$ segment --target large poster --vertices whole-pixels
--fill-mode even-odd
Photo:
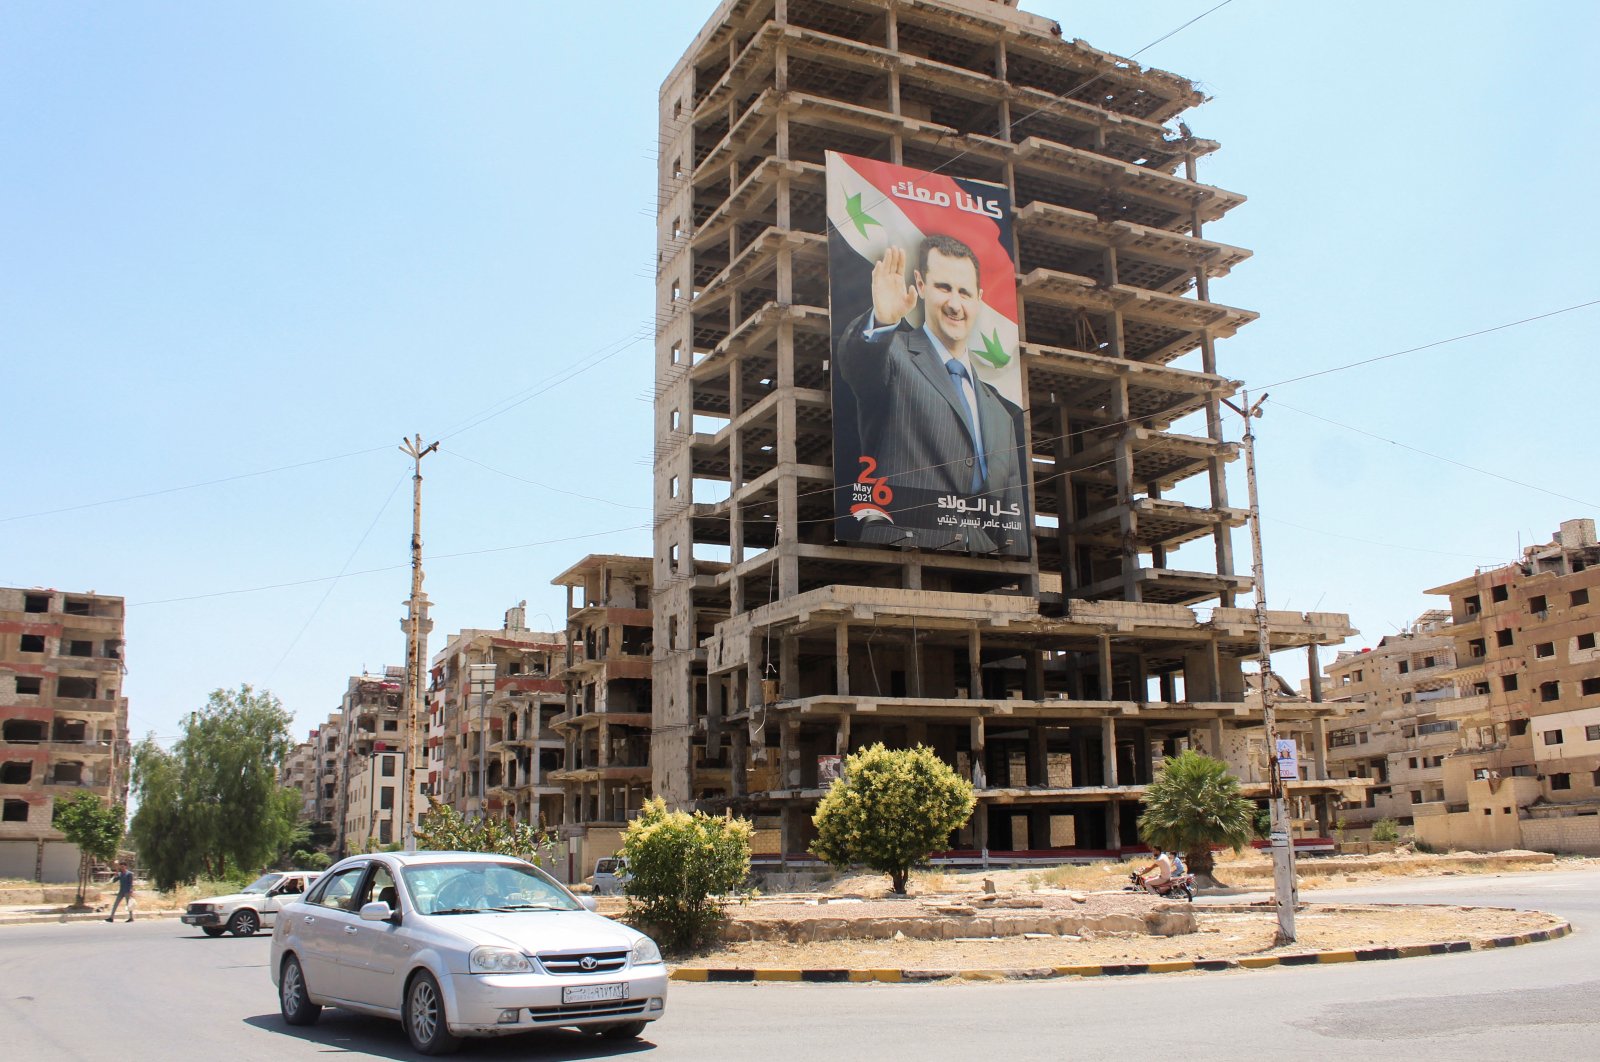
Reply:
[[[836,539],[1024,558],[1031,551],[1023,388],[1018,351],[1017,302],[1011,247],[1011,203],[1006,188],[829,151],[826,161],[829,236]]]

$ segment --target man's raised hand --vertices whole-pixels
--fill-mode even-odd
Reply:
[[[883,327],[896,325],[916,306],[918,299],[916,288],[906,285],[904,275],[906,256],[903,249],[891,245],[873,268],[872,283],[873,319],[876,326]]]

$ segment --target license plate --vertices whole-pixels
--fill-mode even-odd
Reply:
[[[599,1001],[620,1000],[625,998],[625,985],[621,983],[563,987],[562,1004],[586,1003]]]

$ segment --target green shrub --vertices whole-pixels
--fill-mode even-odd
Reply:
[[[1372,828],[1371,837],[1374,842],[1396,842],[1399,838],[1399,832],[1397,820],[1390,818],[1384,818],[1376,821]]]
[[[430,806],[416,826],[416,846],[420,850],[482,852],[513,856],[541,866],[553,861],[554,843],[549,834],[531,825],[497,817],[467,818],[453,808],[430,798]],[[396,842],[381,848],[373,843],[373,850],[398,851],[403,846]]]
[[[628,877],[623,886],[629,920],[652,934],[661,946],[672,952],[690,951],[709,943],[725,915],[722,907],[727,897],[741,897],[750,862],[751,823],[743,819],[714,817],[701,813],[669,812],[663,799],[650,799],[624,833],[621,855],[626,858]]]
[[[842,778],[836,779],[812,818],[819,834],[809,850],[840,869],[857,863],[890,875],[893,891],[904,896],[910,869],[923,863],[931,853],[947,847],[951,833],[968,820],[976,803],[972,786],[926,746],[893,751],[878,742],[847,757]]]

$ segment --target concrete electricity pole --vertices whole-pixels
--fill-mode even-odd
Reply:
[[[1274,903],[1278,921],[1277,944],[1295,942],[1295,910],[1297,895],[1293,848],[1279,758],[1273,697],[1269,631],[1265,590],[1252,421],[1260,416],[1266,393],[1252,405],[1247,391],[1242,393],[1240,406],[1227,399],[1221,400],[1242,417],[1251,533],[1255,608],[1260,666],[1260,687],[1269,766],[1269,798],[1271,821],[1270,847],[1274,865]]]
[[[424,448],[419,434],[404,441],[399,449],[414,461],[413,493],[413,528],[411,541],[412,582],[407,614],[401,625],[407,637],[405,703],[406,727],[400,805],[403,846],[406,851],[415,851],[416,797],[418,769],[424,769],[419,738],[419,724],[423,703],[423,677],[427,669],[427,636],[433,623],[427,617],[428,603],[423,587],[421,521],[421,458],[439,449],[437,441]]]

